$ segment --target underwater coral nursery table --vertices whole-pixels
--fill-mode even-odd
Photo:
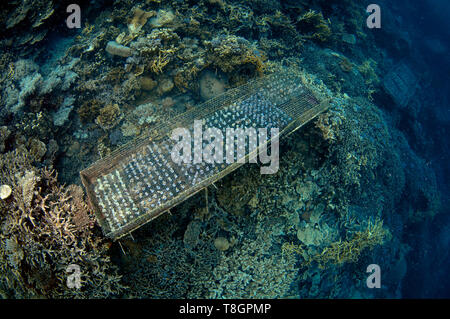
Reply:
[[[193,131],[194,120],[201,120],[205,127],[216,127],[225,135],[226,128],[278,128],[280,135],[292,132],[314,118],[328,107],[328,103],[311,86],[304,81],[301,72],[283,70],[265,77],[253,80],[246,84],[228,91],[191,109],[177,117],[170,123],[161,123],[155,127],[150,136],[143,136],[132,141],[115,151],[109,156],[99,160],[80,173],[82,181],[87,191],[89,201],[106,236],[117,239],[127,234],[158,216],[243,165],[246,159],[254,158],[260,149],[267,146],[276,136],[272,136],[256,147],[252,145],[243,153],[235,152],[233,161],[194,164],[188,163],[177,164],[172,161],[170,152],[174,145],[171,135],[173,129],[183,127]]]

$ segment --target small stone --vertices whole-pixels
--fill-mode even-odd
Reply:
[[[221,251],[225,251],[229,249],[230,245],[229,241],[226,238],[222,237],[218,237],[214,240],[214,244],[216,248],[217,249]]]
[[[0,188],[0,198],[3,200],[7,199],[10,195],[11,195],[12,191],[11,187],[8,185],[1,185]]]

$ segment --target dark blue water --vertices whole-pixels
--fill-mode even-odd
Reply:
[[[419,297],[434,298],[450,298],[450,280],[446,274],[450,269],[449,243],[450,237],[449,211],[450,196],[450,170],[449,159],[450,151],[448,137],[450,133],[450,28],[448,17],[450,13],[450,3],[446,1],[418,1],[413,3],[406,1],[394,1],[397,15],[403,19],[403,28],[408,34],[411,40],[411,47],[408,53],[421,67],[425,73],[429,73],[428,80],[424,104],[417,121],[422,127],[421,132],[414,134],[406,121],[402,128],[406,133],[412,147],[427,160],[427,165],[431,166],[435,172],[442,197],[442,211],[433,220],[418,224],[407,230],[405,237],[413,248],[409,256],[410,260],[408,270],[403,286],[403,296],[409,298]],[[422,135],[426,141],[420,142],[416,134]]]

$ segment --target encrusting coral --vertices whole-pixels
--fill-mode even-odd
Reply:
[[[128,29],[131,34],[138,33],[141,29],[146,23],[149,18],[154,16],[157,13],[155,11],[151,11],[147,12],[139,8],[135,8],[133,13],[133,17],[130,21],[128,25]]]
[[[94,121],[97,117],[102,106],[101,102],[95,99],[91,99],[93,100],[88,100],[84,102],[78,110],[78,114],[82,122],[83,123],[87,123],[94,122]]]
[[[116,104],[110,104],[100,109],[99,114],[96,119],[95,121],[99,126],[105,130],[107,130],[111,129],[117,125],[118,123],[122,118],[122,114],[120,109],[118,105]]]

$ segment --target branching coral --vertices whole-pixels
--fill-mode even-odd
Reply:
[[[301,32],[305,38],[308,38],[318,42],[324,42],[328,41],[331,35],[331,30],[329,26],[327,21],[324,20],[322,13],[318,13],[313,10],[309,10],[309,11],[300,16],[297,20],[297,24]]]
[[[262,53],[251,45],[246,39],[234,36],[219,36],[210,41],[206,41],[205,43],[208,48],[206,60],[210,67],[219,69],[230,77],[230,81],[234,84],[240,84],[250,77],[259,76],[263,74],[265,66],[264,63],[264,57]]]
[[[362,74],[365,80],[366,85],[371,86],[378,85],[380,81],[378,76],[375,71],[377,64],[373,59],[369,59],[365,61],[360,65],[358,67],[359,72]]]
[[[342,71],[347,72],[349,72],[353,70],[353,65],[347,58],[343,57],[342,57],[339,63],[339,65]]]
[[[173,60],[175,55],[179,48],[178,43],[180,39],[178,35],[171,29],[162,28],[153,30],[151,33],[144,37],[140,37],[129,45],[135,50],[135,55],[128,61],[133,65],[139,64],[137,75],[141,74],[146,71],[158,74],[162,73],[164,68]]]
[[[247,240],[243,243],[241,248],[235,250],[229,255],[223,257],[218,265],[213,272],[213,277],[216,281],[212,280],[207,285],[210,292],[210,297],[215,298],[284,298],[290,295],[291,284],[294,280],[297,273],[296,262],[296,256],[293,254],[267,254],[270,244],[263,235],[255,241]]]
[[[78,186],[63,187],[58,184],[56,172],[45,168],[39,169],[32,167],[27,152],[14,151],[0,156],[1,183],[9,183],[13,191],[11,198],[0,202],[0,278],[0,290],[4,296],[21,298],[26,297],[48,297],[53,298],[66,296],[79,297],[105,297],[119,292],[122,288],[115,268],[110,262],[106,252],[109,244],[93,233],[94,219],[85,202],[82,189]],[[67,278],[66,269],[69,264],[78,264],[81,270],[82,288],[78,290],[68,288],[66,284]]]
[[[170,57],[168,53],[159,51],[158,56],[152,60],[149,66],[150,71],[157,74],[162,73],[165,66],[170,63]]]
[[[340,123],[339,121],[336,121],[336,119],[332,117],[330,112],[325,112],[327,113],[323,113],[318,116],[315,122],[315,126],[320,130],[324,139],[329,142],[333,142],[336,138],[336,132],[338,131],[338,127]]]
[[[116,104],[110,104],[100,109],[99,114],[96,119],[96,123],[102,128],[105,130],[107,130],[111,129],[118,124],[118,123],[122,118],[122,114],[120,109],[118,105]]]
[[[101,102],[95,99],[91,99],[93,100],[88,100],[84,102],[80,108],[78,110],[78,114],[80,118],[80,120],[84,123],[89,123],[94,121],[99,114],[99,112],[101,108]]]
[[[199,71],[199,69],[195,66],[186,67],[187,67],[182,68],[178,71],[174,77],[174,83],[175,85],[180,91],[185,92],[189,89],[193,89],[192,84],[193,83],[194,83],[196,78]]]
[[[356,262],[365,249],[372,249],[378,245],[383,245],[385,238],[390,236],[390,231],[383,227],[383,221],[377,218],[373,222],[369,220],[365,229],[357,232],[348,240],[340,240],[333,242],[330,246],[323,249],[323,251],[314,255],[307,260],[304,265],[309,265],[313,262],[317,262],[320,268],[324,268],[332,264],[341,265],[350,262]]]

